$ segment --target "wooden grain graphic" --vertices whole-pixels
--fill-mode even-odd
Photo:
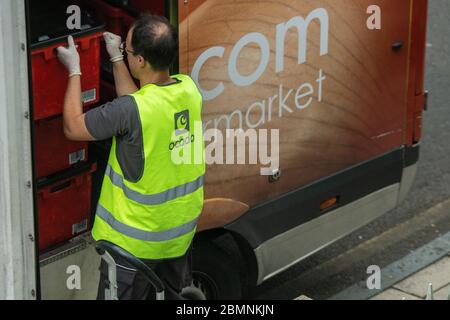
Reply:
[[[205,62],[199,74],[199,85],[205,90],[211,90],[223,83],[224,91],[216,98],[204,102],[203,119],[209,128],[216,127],[224,131],[227,125],[222,115],[230,115],[238,109],[253,124],[264,121],[257,129],[280,129],[280,165],[283,175],[277,183],[269,183],[267,177],[260,175],[260,165],[208,165],[205,193],[206,199],[225,198],[251,206],[263,202],[401,146],[405,142],[407,66],[409,39],[410,0],[302,0],[249,1],[243,0],[190,0],[187,5],[180,1],[181,11],[180,39],[184,39],[181,44],[181,71],[190,74],[199,56],[211,47],[223,47],[223,57],[212,57]],[[271,54],[267,67],[256,82],[248,86],[239,86],[231,81],[228,70],[231,52],[238,41],[250,33],[260,33],[268,40]],[[329,19],[328,42],[328,53],[320,56],[322,25],[318,19],[313,19],[307,30],[306,62],[299,64],[299,34],[295,27],[288,29],[284,43],[284,68],[277,73],[276,56],[280,49],[277,39],[277,25],[288,22],[295,17],[307,18],[309,14],[319,8],[326,10]],[[250,43],[241,50],[237,60],[237,70],[243,77],[254,73],[261,61],[262,49],[254,43]],[[378,4],[383,12],[382,31],[371,31],[366,28],[367,6]],[[295,91],[304,84],[314,87],[311,104],[303,109],[295,108]],[[291,90],[286,102],[292,113],[280,107],[280,96],[285,96]],[[392,51],[392,44],[398,41],[405,43],[401,51]],[[322,69],[324,78],[320,94],[317,80]],[[231,127],[238,127],[240,122],[235,114]],[[308,98],[299,100],[300,104],[306,104]],[[255,102],[264,107],[254,107]]]

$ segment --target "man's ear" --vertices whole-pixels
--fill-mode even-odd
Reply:
[[[138,55],[138,61],[139,65],[141,68],[145,68],[146,64],[146,60],[140,55]]]

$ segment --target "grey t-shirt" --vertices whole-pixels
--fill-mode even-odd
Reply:
[[[116,155],[125,179],[131,182],[138,182],[142,177],[144,169],[144,156],[142,130],[137,104],[132,96],[123,96],[98,108],[87,111],[85,118],[85,122],[88,132],[97,140],[105,140],[115,136],[116,138]]]

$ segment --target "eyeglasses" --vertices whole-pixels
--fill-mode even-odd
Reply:
[[[133,54],[134,56],[135,52],[127,49],[126,46],[126,42],[122,42],[119,47],[120,50],[122,54],[127,53]]]

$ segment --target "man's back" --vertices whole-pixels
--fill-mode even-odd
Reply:
[[[108,128],[108,135],[114,134],[113,142],[100,198],[93,230],[93,235],[96,240],[107,240],[115,243],[140,258],[147,259],[159,259],[174,258],[184,255],[191,241],[203,206],[203,189],[205,166],[203,154],[204,148],[203,129],[201,123],[201,97],[194,83],[188,76],[176,75],[177,82],[168,86],[147,85],[126,99],[121,98],[105,106],[102,109],[86,113],[86,121],[88,129],[95,138],[106,137],[98,130],[99,126],[91,128],[92,123],[103,122],[102,129]],[[189,157],[183,159],[188,153]]]

